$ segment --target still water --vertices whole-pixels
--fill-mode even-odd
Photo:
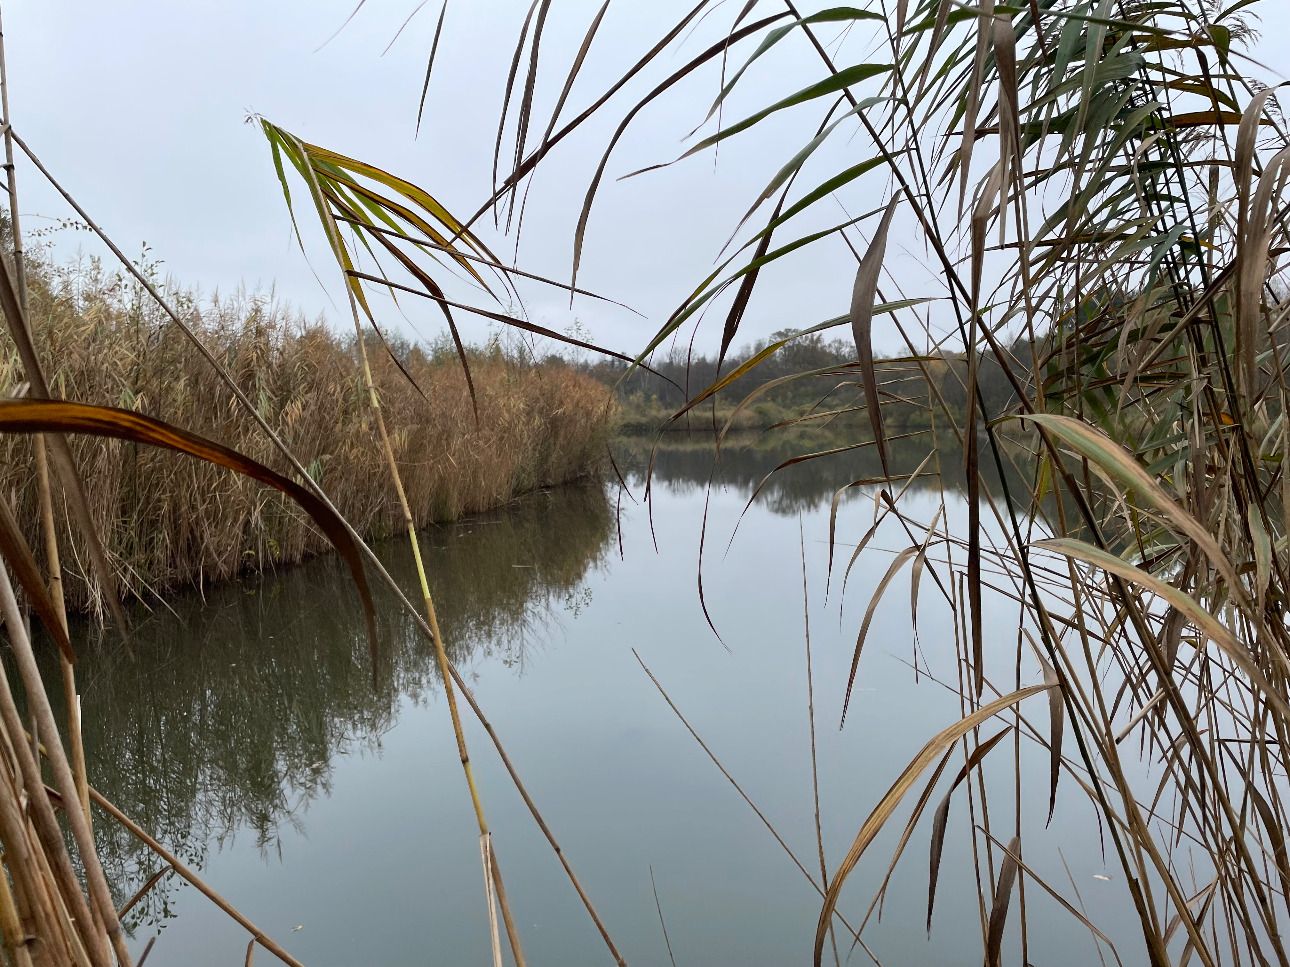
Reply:
[[[829,502],[836,487],[875,471],[845,456],[789,468],[747,507],[752,491],[783,454],[729,450],[710,490],[711,453],[699,447],[669,447],[656,461],[652,511],[641,504],[640,454],[622,454],[631,497],[614,487],[571,487],[530,496],[506,511],[427,531],[422,538],[446,641],[628,964],[670,964],[658,908],[678,966],[808,964],[821,900],[812,886],[678,720],[635,658],[634,650],[809,871],[819,878],[808,715],[804,616],[810,615],[823,849],[832,870],[871,808],[928,737],[960,716],[957,698],[925,676],[914,682],[908,574],[893,583],[877,612],[844,731],[837,724],[856,633],[871,593],[906,538],[883,529],[852,569],[845,599],[836,570],[825,601]],[[195,867],[214,887],[307,965],[458,965],[491,963],[476,828],[432,651],[388,601],[382,602],[380,685],[374,689],[358,600],[336,560],[325,560],[184,596],[139,621],[128,649],[107,641],[89,649],[79,669],[91,783]],[[610,965],[609,954],[479,726],[463,706],[467,737],[526,956],[532,965]],[[952,811],[932,933],[926,933],[928,819],[917,829],[865,940],[883,964],[979,964],[981,927],[972,870],[966,797]],[[1091,917],[1139,960],[1118,877],[1106,881],[1094,817],[1081,799],[1066,796],[1046,829],[1047,756],[1023,753],[1023,778],[1036,809],[1023,811],[1025,857],[1073,898],[1062,857]],[[136,950],[159,931],[149,964],[241,964],[248,936],[195,890],[168,876],[130,916]],[[1028,888],[1029,960],[1039,966],[1087,963],[1098,956],[1087,931],[1036,887]],[[950,613],[925,576],[919,614],[920,649],[934,673],[955,677]],[[103,818],[95,827],[123,901],[161,865]],[[853,925],[863,918],[908,812],[900,813],[854,873],[840,907]],[[861,488],[839,509],[839,571],[874,516],[872,492]],[[415,586],[405,542],[390,542],[380,553],[406,588]],[[1016,648],[1016,619],[1000,603],[990,647]],[[1002,760],[995,821],[1010,829],[1011,770]],[[941,498],[932,490],[906,496],[907,512],[928,522]],[[707,510],[702,582],[711,629],[698,595],[698,551]],[[966,515],[948,479],[950,518]],[[1018,960],[1014,909],[1006,958]],[[803,609],[803,540],[810,605]]]

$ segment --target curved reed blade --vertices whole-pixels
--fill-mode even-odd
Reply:
[[[1004,856],[994,894],[987,932],[986,961],[987,967],[1000,967],[1002,960],[1001,946],[1013,886],[1017,875],[1020,837],[1014,836],[1004,851]]]
[[[844,725],[863,647],[875,612],[883,594],[891,581],[905,564],[920,553],[920,548],[916,546],[903,549],[893,560],[878,585],[867,607],[858,636],[849,673],[840,720],[840,728]]]
[[[444,0],[440,12],[428,59],[420,99],[418,105],[416,124],[414,132],[414,138],[419,135],[419,130],[421,125],[432,72],[436,58],[446,15],[448,0]]]
[[[374,606],[356,544],[338,515],[309,490],[242,454],[195,434],[133,411],[63,401],[43,400],[0,401],[0,433],[74,433],[126,440],[185,454],[256,480],[281,492],[301,507],[320,528],[347,564],[363,604],[372,656],[374,674],[378,648]]]
[[[861,370],[867,410],[884,473],[890,474],[877,380],[874,368],[872,329],[874,302],[885,255],[889,227],[899,202],[898,194],[889,203],[867,251],[858,268],[853,287],[850,314],[851,325]]]
[[[1005,728],[974,749],[944,795],[934,815],[932,834],[930,840],[930,865],[926,929],[930,934],[936,891],[942,858],[945,834],[953,792],[963,782],[985,757],[1012,729]]]
[[[1065,706],[1058,674],[1026,629],[1024,633],[1043,672],[1045,684],[1049,685],[1050,719],[1049,751],[1050,767],[1050,791],[1047,824],[1051,824],[1056,804],[1056,797],[1062,762],[1062,750],[1065,720]]]

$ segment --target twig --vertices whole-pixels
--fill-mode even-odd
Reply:
[[[185,879],[243,927],[267,950],[292,967],[303,967],[300,961],[293,957],[201,879],[198,875],[140,827],[92,786],[90,792],[91,799],[168,864],[177,874]]]
[[[662,931],[672,967],[676,967],[676,963],[670,943],[654,877],[652,863],[649,868],[651,884]]]

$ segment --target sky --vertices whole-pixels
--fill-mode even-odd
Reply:
[[[305,254],[297,246],[264,136],[245,119],[256,112],[309,141],[378,165],[426,188],[456,214],[472,214],[489,195],[493,147],[507,71],[528,0],[460,0],[450,3],[420,133],[415,135],[417,105],[439,6],[432,0],[398,33],[420,0],[368,0],[350,21],[355,0],[219,0],[115,0],[12,0],[2,8],[13,125],[51,171],[128,254],[148,253],[181,283],[227,293],[241,285],[272,291],[307,314],[349,325],[336,267],[305,212]],[[529,284],[520,289],[531,320],[562,332],[575,324],[603,345],[634,353],[712,268],[729,232],[780,166],[813,134],[818,112],[786,112],[711,153],[625,181],[619,175],[681,155],[687,134],[702,121],[721,81],[714,67],[645,110],[612,157],[590,221],[579,285],[625,303],[645,317],[590,299],[569,300],[550,288]],[[563,144],[540,167],[525,210],[517,264],[529,271],[567,282],[577,213],[592,175],[627,100]],[[855,259],[841,242],[813,246],[764,274],[742,331],[754,339],[788,326],[801,328],[847,311]],[[579,111],[692,4],[666,0],[615,0],[569,101]],[[537,92],[536,126],[543,125],[598,3],[567,0],[555,5],[542,43],[544,85]],[[20,210],[24,231],[40,230],[59,258],[104,252],[86,233],[52,229],[72,214],[25,160],[19,160]],[[805,43],[783,44],[736,94],[728,116],[737,116],[818,78],[818,60]],[[1290,74],[1290,2],[1264,0],[1263,39],[1255,54],[1276,74]],[[432,339],[442,328],[429,306],[404,300],[382,307],[382,323],[414,339]],[[897,225],[887,259],[912,290],[927,278],[911,228]],[[661,69],[672,70],[720,36],[734,13],[722,6]],[[494,230],[490,220],[480,233],[494,251],[512,258],[516,239]],[[855,30],[839,59],[862,60],[874,39]],[[826,150],[818,170],[853,156],[856,144],[842,140]],[[697,346],[709,350],[719,337],[720,319],[702,325]],[[483,339],[488,326],[480,321],[466,325],[467,336]],[[823,221],[843,221],[840,208]]]

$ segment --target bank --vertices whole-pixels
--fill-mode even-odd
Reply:
[[[495,343],[469,351],[474,403],[460,362],[446,345],[423,346],[371,336],[367,347],[397,461],[418,526],[495,508],[528,491],[601,474],[616,406],[606,386],[554,359],[535,364]],[[172,590],[229,578],[244,570],[290,565],[330,547],[306,516],[268,488],[197,460],[118,440],[71,439],[93,515],[115,566],[122,595],[153,603]],[[342,512],[365,538],[381,539],[403,525],[396,494],[383,461],[363,384],[356,337],[342,335],[321,320],[309,320],[266,293],[204,298],[172,292],[203,339]],[[89,261],[67,267],[35,266],[28,289],[33,337],[53,393],[66,399],[135,410],[201,434],[288,474],[284,461],[181,331],[157,311],[140,288]],[[0,440],[0,487],[12,500],[31,547],[42,548],[31,439],[10,437]],[[106,604],[80,544],[63,526],[59,538],[69,608],[100,614]],[[21,371],[13,344],[0,341],[0,392],[20,392]]]

